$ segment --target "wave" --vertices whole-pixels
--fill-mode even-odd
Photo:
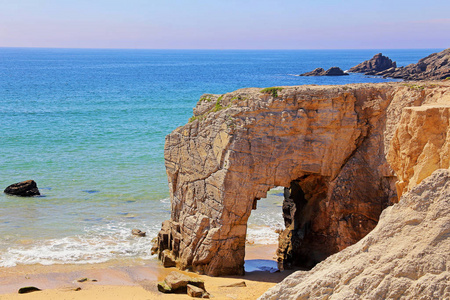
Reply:
[[[0,267],[12,267],[21,264],[40,264],[44,265],[61,264],[90,264],[106,262],[113,259],[132,258],[151,259],[152,237],[156,236],[160,226],[144,226],[140,229],[147,232],[147,237],[139,237],[131,235],[131,229],[128,224],[122,223],[98,226],[95,226],[89,229],[85,230],[85,234],[66,237],[57,239],[37,240],[29,245],[15,246],[9,247],[7,251],[0,254]]]

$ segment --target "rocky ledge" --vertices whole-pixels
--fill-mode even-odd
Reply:
[[[278,259],[283,268],[292,265],[312,267],[329,256],[342,250],[355,243],[365,236],[377,225],[381,212],[390,205],[397,202],[397,189],[400,194],[410,187],[408,180],[399,175],[400,183],[396,184],[398,174],[405,173],[408,178],[412,178],[410,165],[398,161],[406,155],[402,149],[404,134],[395,130],[398,124],[410,124],[400,117],[405,114],[405,108],[423,106],[438,107],[450,104],[450,81],[438,82],[363,84],[339,86],[313,86],[279,87],[265,89],[249,88],[222,95],[204,95],[194,109],[194,115],[188,124],[178,128],[166,137],[165,158],[171,197],[171,219],[167,221],[158,236],[157,250],[162,260],[169,259],[180,268],[211,275],[243,274],[247,221],[253,209],[257,209],[258,200],[266,196],[268,190],[276,186],[285,186],[285,202],[282,207],[287,229],[280,235]],[[442,162],[416,171],[421,174],[431,173],[434,167],[448,164],[448,155],[442,154]],[[385,159],[392,142],[392,146],[391,163]],[[427,154],[438,145],[431,144],[421,149],[427,149]],[[423,176],[418,176],[413,182],[418,183]],[[398,168],[392,161],[400,163]]]

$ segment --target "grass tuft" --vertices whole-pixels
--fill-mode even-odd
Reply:
[[[271,97],[278,97],[278,91],[280,91],[284,88],[278,87],[269,87],[271,88],[266,88],[261,90],[260,92],[265,94],[269,94],[273,96]]]

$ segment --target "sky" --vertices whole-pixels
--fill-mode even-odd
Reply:
[[[0,47],[106,48],[181,49],[378,49],[411,48],[450,48],[450,0],[444,0],[350,0],[342,1],[318,0],[169,0],[0,0]]]

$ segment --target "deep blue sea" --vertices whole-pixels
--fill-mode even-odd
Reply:
[[[10,267],[18,264],[93,263],[125,258],[150,259],[151,240],[157,233],[163,220],[170,218],[170,203],[163,158],[164,138],[169,132],[186,123],[192,115],[192,109],[202,94],[230,92],[240,88],[312,84],[343,84],[361,82],[381,82],[389,80],[357,74],[339,77],[299,77],[295,75],[321,67],[325,69],[336,65],[345,70],[381,52],[397,62],[399,66],[417,62],[421,58],[443,49],[399,50],[301,50],[297,51],[199,50],[123,50],[0,48],[0,190],[18,181],[33,179],[37,182],[43,196],[30,198],[11,197],[0,192],[0,267]],[[276,243],[277,235],[273,230],[282,226],[280,190],[274,190],[252,215],[248,232],[250,241],[257,243]],[[132,227],[147,231],[149,238],[136,238],[130,234]]]

